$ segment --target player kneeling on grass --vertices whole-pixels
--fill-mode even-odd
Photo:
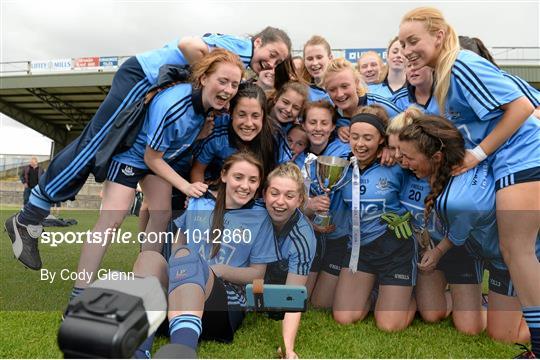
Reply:
[[[207,192],[202,198],[190,199],[187,210],[176,222],[179,229],[174,247],[168,264],[169,272],[169,319],[171,343],[159,349],[156,357],[173,357],[187,347],[195,349],[200,338],[227,342],[231,342],[244,317],[245,296],[244,285],[264,276],[267,264],[277,260],[271,219],[264,207],[254,201],[261,182],[262,166],[255,156],[246,152],[239,152],[225,160],[217,190]],[[150,350],[152,343],[151,338],[144,343],[140,353]]]
[[[481,260],[467,246],[454,246],[441,257],[437,265],[433,267],[428,257],[422,256],[435,247],[444,247],[446,243],[441,243],[445,236],[423,236],[427,222],[433,227],[435,223],[436,213],[433,209],[433,200],[437,193],[431,194],[428,203],[428,221],[425,216],[425,202],[431,191],[431,177],[418,177],[409,168],[409,161],[401,155],[400,149],[399,134],[422,113],[420,109],[412,107],[404,112],[393,118],[387,130],[389,146],[399,164],[405,169],[406,177],[406,182],[401,194],[401,202],[412,214],[411,224],[414,230],[415,239],[420,246],[420,262],[415,294],[419,313],[424,321],[434,323],[443,320],[451,313],[454,326],[458,331],[468,334],[477,334],[485,328],[485,315],[481,310],[480,302],[481,298],[483,269]],[[445,291],[448,283],[450,291]]]
[[[487,162],[483,162],[462,174],[455,176],[451,176],[452,169],[463,162],[465,155],[464,140],[457,128],[446,119],[436,116],[425,115],[407,110],[411,114],[412,122],[402,130],[399,136],[399,148],[402,155],[402,164],[410,169],[420,178],[425,178],[429,181],[431,189],[425,200],[425,221],[429,234],[425,231],[424,236],[430,236],[438,244],[424,251],[419,267],[426,272],[432,272],[448,250],[459,246],[483,261],[490,274],[487,319],[487,335],[499,341],[510,342],[526,342],[530,335],[520,309],[520,302],[516,296],[510,274],[500,251],[495,206],[495,181]],[[459,322],[454,318],[455,325],[459,330],[470,333],[479,333],[484,327],[481,314],[480,286],[475,289],[470,287],[452,294],[455,312],[459,303]],[[537,237],[536,246],[536,256],[540,257],[540,242]],[[476,296],[471,296],[464,291],[476,292]],[[481,268],[476,272],[482,274]]]
[[[416,278],[416,245],[411,233],[408,222],[409,214],[400,202],[400,194],[404,184],[405,176],[400,166],[396,165],[389,167],[381,165],[379,160],[385,143],[385,134],[388,118],[383,108],[368,107],[360,108],[360,112],[352,117],[350,129],[350,145],[354,156],[353,169],[348,172],[347,179],[352,182],[337,191],[334,199],[342,199],[341,207],[345,209],[352,227],[352,243],[340,273],[333,305],[333,315],[335,320],[342,324],[348,324],[364,319],[370,308],[370,293],[377,280],[379,284],[379,294],[375,307],[375,320],[378,327],[386,331],[396,331],[404,329],[412,322],[416,309],[416,305],[412,293]]]
[[[302,174],[297,166],[289,162],[279,166],[269,174],[264,194],[264,198],[268,212],[272,220],[277,243],[278,261],[268,265],[265,277],[265,283],[275,284],[298,285],[302,286],[306,285],[309,272],[316,248],[316,238],[309,221],[300,210],[306,199]],[[301,312],[290,313],[275,313],[283,320],[282,327],[282,333],[285,350],[281,349],[280,356],[287,358],[299,358],[294,350],[295,341],[300,322]]]

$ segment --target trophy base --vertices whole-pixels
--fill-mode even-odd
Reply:
[[[313,222],[314,224],[319,226],[322,227],[326,227],[330,225],[331,223],[331,216],[327,214],[316,214],[314,219]]]

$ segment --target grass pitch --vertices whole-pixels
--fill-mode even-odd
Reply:
[[[418,317],[407,330],[397,333],[384,333],[377,329],[372,315],[360,323],[344,326],[336,324],[332,319],[330,312],[310,310],[303,315],[295,349],[301,358],[511,358],[520,351],[513,345],[503,344],[492,341],[485,333],[478,336],[467,336],[459,333],[454,329],[450,320],[435,324],[425,324]],[[0,240],[0,358],[62,358],[56,340],[61,315],[67,304],[73,281],[56,280],[52,283],[40,280],[40,272],[27,269],[13,258],[10,241],[3,231]],[[202,342],[198,351],[200,358],[274,358],[279,341],[279,323],[257,314],[248,314],[243,325],[237,333],[233,344],[222,344],[214,342]],[[73,244],[63,244],[56,247],[40,245],[44,267],[52,271],[59,271],[65,268],[76,269],[81,245]],[[111,244],[102,267],[129,272],[138,252],[138,244]],[[85,231],[92,228],[97,218],[97,211],[72,211],[64,210],[60,216],[76,219],[80,224],[66,228],[47,228],[46,231]],[[137,228],[137,217],[128,217],[121,229],[135,232]],[[0,214],[2,225],[6,218],[15,212],[16,208],[2,208]],[[164,337],[158,337],[154,346],[154,351],[168,340]]]

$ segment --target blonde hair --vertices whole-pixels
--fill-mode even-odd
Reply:
[[[418,118],[422,115],[422,111],[414,106],[411,106],[404,111],[392,118],[392,120],[388,126],[386,132],[387,135],[398,135],[406,127],[411,124],[414,118]]]
[[[452,68],[457,58],[460,49],[458,37],[455,31],[446,21],[442,13],[438,9],[429,7],[420,7],[410,11],[403,16],[401,23],[415,21],[422,22],[427,30],[431,35],[435,35],[439,31],[444,31],[444,38],[439,56],[438,56],[435,67],[435,85],[434,94],[437,100],[439,107],[440,114],[445,114],[446,99],[448,95],[450,85]]]
[[[367,92],[367,86],[361,77],[358,71],[350,62],[343,58],[337,58],[330,61],[326,70],[322,78],[322,83],[326,89],[326,82],[329,75],[333,73],[338,73],[345,70],[348,70],[352,72],[354,78],[357,82],[357,93],[359,97],[364,96]]]
[[[287,178],[292,180],[296,183],[297,187],[297,191],[300,197],[301,203],[299,207],[300,209],[304,206],[306,199],[306,194],[304,190],[304,180],[301,171],[297,165],[292,162],[288,162],[281,164],[271,171],[266,180],[265,191],[267,190],[269,186],[272,179],[276,177]]]
[[[192,66],[192,73],[190,79],[194,88],[198,89],[202,87],[201,81],[202,75],[210,75],[216,71],[218,65],[222,63],[229,63],[239,68],[242,77],[244,71],[244,67],[242,62],[237,55],[227,50],[219,48],[217,48],[203,57]]]
[[[357,62],[357,68],[359,72],[360,70],[360,61],[364,58],[368,56],[374,56],[376,59],[380,67],[379,76],[377,80],[377,84],[383,81],[386,76],[387,72],[387,67],[384,62],[380,55],[376,52],[371,50],[362,54],[359,58]]]

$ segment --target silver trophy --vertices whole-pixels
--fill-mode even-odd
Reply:
[[[331,193],[344,186],[347,182],[344,181],[351,161],[339,157],[329,156],[319,156],[316,160],[316,176],[320,187],[329,197]],[[323,212],[317,212],[313,222],[321,227],[325,227],[331,224],[331,216],[328,211]],[[306,163],[306,170],[309,177],[311,178],[309,166]]]

